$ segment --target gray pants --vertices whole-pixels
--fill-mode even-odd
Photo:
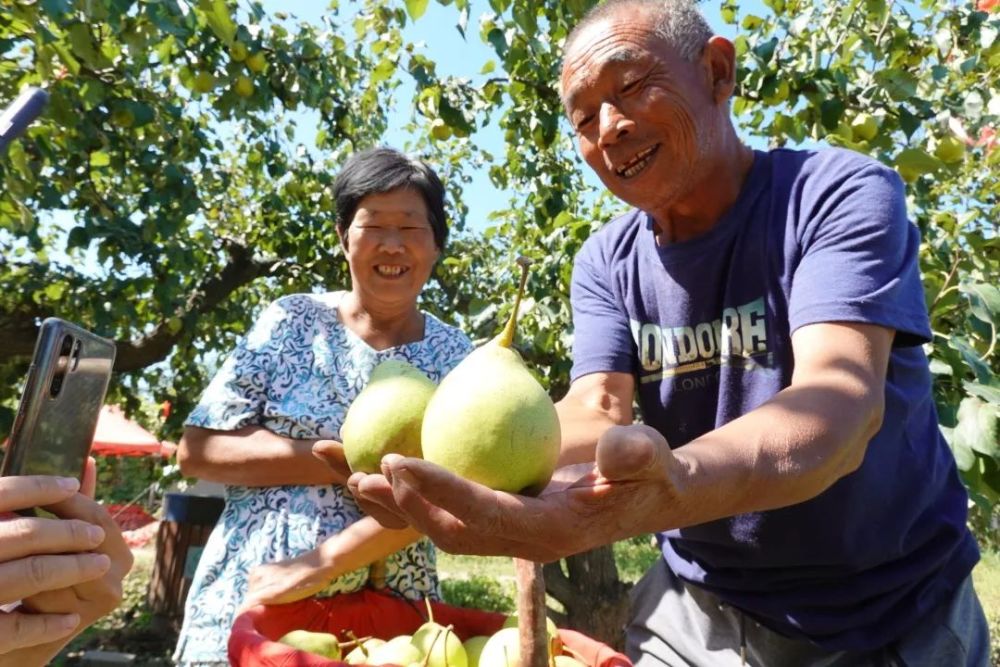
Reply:
[[[741,645],[745,646],[745,664],[755,667],[988,667],[990,650],[987,621],[973,588],[971,575],[960,587],[952,599],[927,616],[901,639],[884,648],[868,653],[829,652],[806,641],[790,639],[759,625],[731,607],[721,604],[717,597],[695,586],[683,584],[660,558],[632,591],[632,617],[626,634],[626,653],[637,667],[733,667],[741,665]]]

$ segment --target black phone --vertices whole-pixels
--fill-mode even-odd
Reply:
[[[59,318],[48,318],[42,322],[0,473],[4,476],[29,475],[49,475],[82,478],[91,447],[100,411],[109,385],[116,349],[113,342]]]

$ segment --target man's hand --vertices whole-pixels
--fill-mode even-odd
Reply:
[[[29,601],[44,596],[62,597],[63,593],[76,587],[90,587],[120,568],[122,558],[131,563],[131,554],[110,556],[102,547],[112,533],[121,538],[117,528],[99,505],[77,493],[81,485],[74,479],[43,476],[0,477],[0,513],[41,506],[54,510],[83,505],[92,511],[66,512],[60,515],[66,520],[26,517],[12,517],[0,522],[0,603],[9,604],[24,600],[23,606],[36,613],[23,613],[20,606],[0,614],[0,655],[66,638],[92,620],[86,609],[71,604],[43,609],[32,607]],[[101,512],[107,518],[105,523],[95,519]],[[86,484],[93,486],[89,476]]]
[[[261,565],[253,569],[250,574],[248,590],[243,606],[247,608],[260,604],[284,604],[300,600],[314,595],[327,586],[333,577],[321,559],[318,550],[314,550],[295,558]]]
[[[507,555],[545,563],[607,543],[684,522],[684,513],[678,505],[674,484],[677,462],[664,438],[656,430],[640,425],[612,427],[597,441],[596,464],[578,464],[557,470],[552,482],[538,498],[499,492],[459,477],[425,460],[389,455],[382,460],[382,475],[352,474],[347,484],[365,511],[391,529],[410,524],[446,552],[482,555]]]

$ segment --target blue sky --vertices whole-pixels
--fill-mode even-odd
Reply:
[[[475,81],[484,78],[479,75],[480,67],[495,55],[492,49],[481,42],[478,32],[479,16],[491,11],[487,0],[471,0],[467,32],[468,39],[463,39],[455,26],[458,14],[454,6],[443,7],[435,0],[430,1],[426,12],[419,20],[408,25],[403,35],[411,42],[424,42],[423,53],[436,63],[439,76],[463,76]],[[509,196],[493,187],[485,172],[478,172],[464,190],[464,200],[469,209],[467,224],[470,229],[481,230],[487,226],[486,216],[492,211],[505,206]],[[283,11],[302,21],[319,24],[326,10],[326,3],[315,0],[261,0],[268,14]],[[402,129],[410,117],[410,108],[398,104],[390,116],[390,128],[385,140],[387,144],[404,149],[409,136]],[[499,130],[494,126],[477,132],[474,136],[476,143],[496,156],[503,155],[503,143]],[[708,20],[717,33],[730,38],[736,37],[734,27],[723,23],[719,14],[719,2],[705,2],[702,6]],[[297,120],[298,127],[297,140],[311,148],[314,141],[316,118],[302,113]],[[761,13],[766,11],[759,0],[750,0],[741,4],[741,13]],[[404,76],[404,87],[397,92],[397,99],[403,101],[411,99],[412,86]],[[600,184],[588,171],[588,183]],[[342,14],[351,10],[347,3],[342,3]]]

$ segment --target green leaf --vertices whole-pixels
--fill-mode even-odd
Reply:
[[[976,455],[968,445],[955,436],[955,430],[941,425],[940,429],[954,455],[958,469],[963,472],[971,470],[975,464],[976,459]]]
[[[948,345],[959,352],[967,367],[972,370],[977,379],[980,383],[989,385],[993,383],[994,377],[991,368],[982,361],[975,349],[970,346],[964,339],[953,336],[948,340]]]
[[[953,437],[955,442],[970,449],[990,457],[1000,457],[1000,439],[998,439],[998,418],[1000,418],[1000,406],[993,404],[986,403],[976,397],[969,397],[962,400],[958,413],[958,423],[954,430]]]
[[[918,79],[908,71],[893,68],[876,72],[874,78],[883,88],[892,100],[897,102],[904,101],[913,97],[917,92]]]
[[[845,106],[843,102],[836,98],[831,98],[823,101],[820,106],[821,122],[825,128],[832,130],[837,128],[845,111]]]
[[[429,0],[405,0],[405,4],[407,13],[412,20],[417,20],[424,14],[429,4]]]
[[[41,0],[40,5],[43,10],[51,19],[60,20],[69,15],[73,8],[71,0]]]
[[[969,394],[979,397],[983,400],[996,405],[1000,405],[1000,387],[986,385],[975,382],[965,381],[963,386]]]
[[[899,113],[899,120],[900,128],[904,133],[908,139],[912,137],[915,132],[919,129],[922,123],[921,118],[915,115],[905,107],[901,107]]]
[[[44,293],[47,299],[52,302],[56,302],[61,298],[65,291],[66,287],[66,283],[51,283],[44,289]]]
[[[961,284],[960,289],[969,301],[972,314],[984,322],[991,324],[997,323],[1000,319],[1000,290],[996,286],[983,283]]]
[[[207,23],[210,28],[223,43],[230,45],[233,41],[236,35],[237,27],[233,21],[227,3],[223,0],[199,0],[198,7],[203,13]]]
[[[110,165],[110,156],[106,153],[101,151],[97,151],[90,154],[90,167],[104,167]]]
[[[924,174],[933,172],[944,167],[944,164],[937,158],[920,149],[914,148],[907,148],[899,153],[896,157],[894,162],[897,167],[901,169],[911,170],[916,173],[920,174]]]

